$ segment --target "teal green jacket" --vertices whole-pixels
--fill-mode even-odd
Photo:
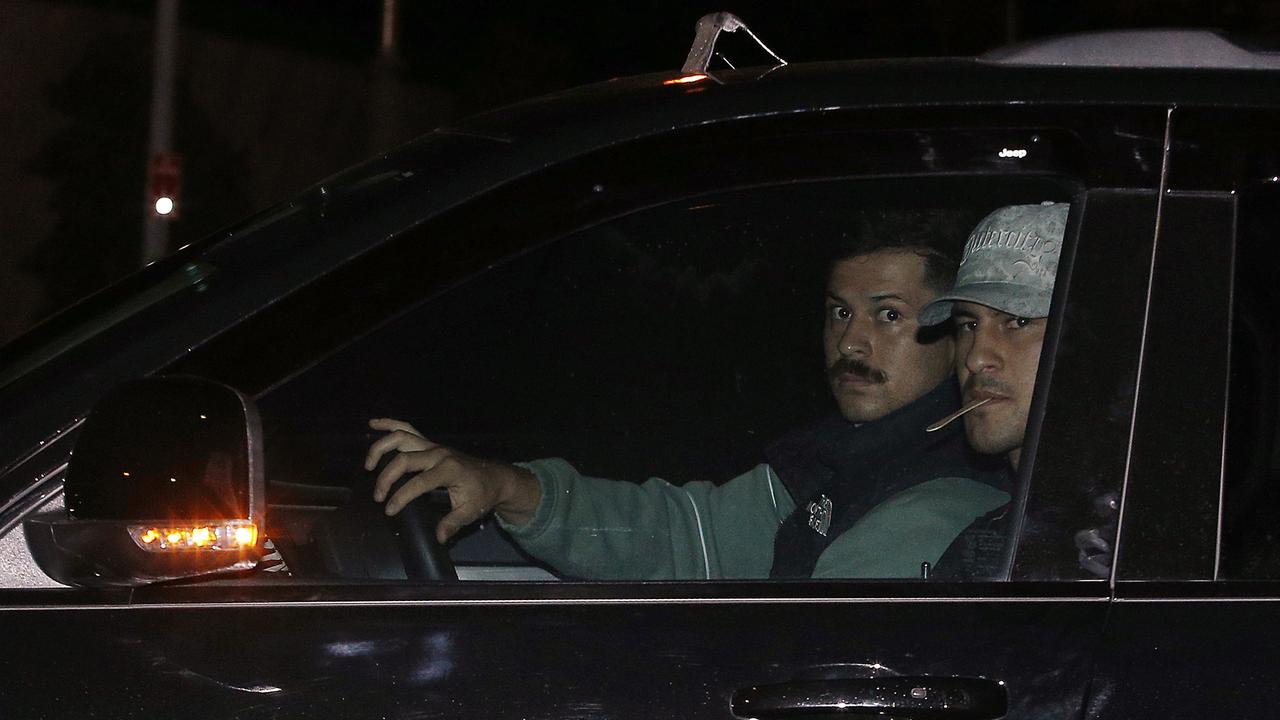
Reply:
[[[637,484],[583,476],[562,459],[546,459],[520,464],[538,476],[542,496],[534,517],[522,526],[500,523],[526,551],[569,577],[612,580],[741,579],[769,577],[777,528],[795,509],[795,503],[770,467],[762,464],[722,485],[699,481],[677,486],[656,478]],[[812,575],[816,578],[919,578],[922,562],[936,563],[953,539],[976,519],[1008,502],[1008,493],[971,479],[942,477],[927,480],[900,492],[871,509],[822,553]]]

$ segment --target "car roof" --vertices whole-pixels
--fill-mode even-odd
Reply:
[[[986,60],[1011,65],[1034,66],[1232,69],[1280,70],[1280,55],[1272,48],[1262,48],[1256,43],[1244,43],[1219,31],[1199,29],[1131,29],[1075,34],[1039,39],[997,49],[982,56]]]
[[[795,64],[777,67],[707,72],[708,79],[695,84],[663,84],[682,76],[674,72],[629,77],[582,87],[465,119],[444,130],[520,141],[533,132],[570,135],[584,126],[574,118],[588,118],[595,127],[607,123],[639,132],[650,126],[669,130],[681,115],[687,123],[708,122],[735,117],[826,109],[849,109],[930,104],[981,105],[1031,102],[1073,104],[1186,104],[1266,106],[1280,105],[1280,73],[1255,68],[1174,66],[1144,67],[1097,64],[1061,65],[1048,62],[1023,62],[1024,54],[1011,57],[891,59]]]
[[[311,191],[323,189],[329,202],[339,201],[349,188],[365,186],[371,179],[418,164],[416,154],[438,154],[445,139],[468,139],[493,147],[491,171],[510,175],[518,165],[533,169],[622,142],[675,130],[738,119],[818,111],[930,106],[975,107],[1025,104],[1280,107],[1280,71],[1217,67],[1127,67],[1094,65],[1066,66],[1022,62],[1023,54],[1008,57],[889,59],[812,63],[708,72],[698,82],[678,82],[689,75],[675,71],[613,79],[521,102],[450,123],[391,153],[320,182]]]

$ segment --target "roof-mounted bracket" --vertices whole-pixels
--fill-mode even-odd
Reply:
[[[682,69],[683,73],[705,73],[714,55],[716,42],[722,32],[735,32],[741,27],[754,41],[781,65],[787,65],[786,61],[780,57],[769,48],[735,15],[729,12],[718,12],[705,15],[698,20],[694,42]]]

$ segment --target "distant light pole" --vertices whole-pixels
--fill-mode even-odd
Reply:
[[[400,141],[398,105],[399,37],[398,0],[383,0],[379,49],[378,55],[373,64],[370,110],[372,116],[370,124],[371,134],[368,139],[371,153],[380,153],[390,149],[394,143]]]
[[[383,6],[380,45],[380,54],[384,60],[394,60],[396,55],[398,42],[398,0],[383,0]]]
[[[170,221],[176,216],[181,169],[181,159],[172,153],[173,98],[175,85],[179,0],[156,0],[155,29],[150,126],[148,149],[148,173],[144,213],[144,231],[141,252],[141,264],[146,265],[164,256],[168,249]]]

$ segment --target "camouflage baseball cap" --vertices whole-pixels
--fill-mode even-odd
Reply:
[[[978,224],[966,242],[954,286],[950,291],[925,306],[919,315],[919,324],[926,326],[939,325],[951,316],[954,301],[974,302],[1018,317],[1041,318],[1048,315],[1064,233],[1069,204],[1047,202],[1042,204],[1005,206],[991,213]]]

